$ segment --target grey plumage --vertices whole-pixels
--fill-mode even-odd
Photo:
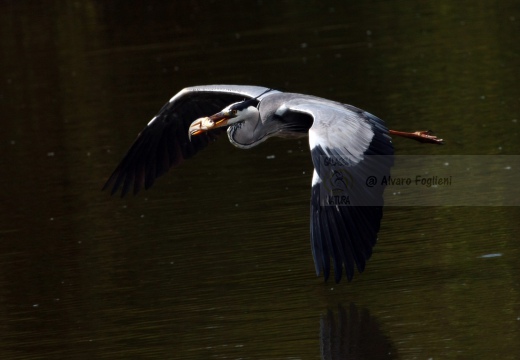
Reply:
[[[299,137],[308,135],[314,167],[311,202],[311,246],[318,276],[322,271],[326,280],[330,276],[330,257],[334,265],[335,280],[339,282],[344,269],[348,279],[352,279],[355,265],[361,273],[372,253],[372,248],[376,242],[382,216],[383,186],[373,188],[359,186],[353,191],[349,190],[348,197],[352,204],[330,204],[325,190],[332,176],[346,176],[351,184],[361,184],[370,176],[388,174],[393,162],[393,148],[388,131],[382,120],[360,109],[333,101],[303,94],[284,93],[263,87],[232,85],[211,85],[186,88],[174,96],[141,132],[132,146],[106,183],[104,189],[112,186],[112,194],[120,189],[123,197],[131,188],[135,194],[143,187],[149,188],[155,179],[183,160],[191,157],[216,137],[226,124],[229,141],[236,146],[243,148],[253,147],[273,136],[286,137]],[[342,163],[339,167],[327,166],[327,159]],[[202,123],[214,124],[214,129],[203,128]]]

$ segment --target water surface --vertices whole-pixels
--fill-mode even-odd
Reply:
[[[359,106],[385,119],[391,128],[406,130],[432,129],[447,140],[444,147],[425,146],[396,138],[396,153],[404,155],[519,155],[520,77],[520,10],[514,1],[380,2],[295,1],[209,2],[189,1],[152,4],[145,2],[5,2],[0,3],[0,24],[3,54],[0,58],[0,154],[0,208],[0,353],[3,359],[84,358],[270,359],[357,358],[447,359],[478,358],[515,359],[520,352],[519,207],[480,206],[386,207],[378,244],[365,272],[349,283],[334,284],[315,277],[309,243],[309,202],[312,167],[306,140],[272,140],[250,151],[235,149],[224,138],[159,180],[150,191],[120,200],[99,190],[139,131],[169,98],[185,86],[218,83],[256,84],[294,92],[310,93]]]

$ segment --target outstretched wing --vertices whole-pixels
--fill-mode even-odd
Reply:
[[[155,179],[167,172],[170,167],[178,165],[182,161],[191,157],[219,135],[226,128],[213,130],[189,139],[188,130],[191,123],[196,119],[203,116],[208,116],[222,109],[231,103],[258,96],[269,89],[263,87],[234,85],[208,85],[185,88],[175,95],[144,128],[105,184],[103,190],[111,187],[111,194],[115,194],[122,185],[121,196],[125,195],[132,188],[135,195],[143,187],[147,189],[154,183]]]
[[[314,168],[311,204],[311,245],[317,274],[323,273],[326,281],[330,275],[330,258],[332,258],[336,282],[340,281],[344,268],[349,282],[354,274],[354,265],[362,273],[376,243],[382,217],[383,195],[384,186],[381,181],[383,176],[388,176],[393,162],[393,148],[388,131],[383,121],[375,116],[355,107],[321,99],[306,98],[301,100],[295,99],[285,104],[289,112],[298,112],[313,116],[313,124],[309,131],[309,140]]]

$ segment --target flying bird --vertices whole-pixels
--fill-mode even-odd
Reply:
[[[380,184],[365,186],[368,178],[388,175],[393,162],[394,151],[390,135],[400,136],[427,143],[442,144],[443,140],[436,137],[429,131],[408,132],[389,130],[381,119],[359,108],[338,102],[309,95],[281,92],[267,87],[235,85],[208,85],[185,88],[172,97],[144,128],[105,184],[103,190],[111,187],[111,195],[121,190],[121,197],[131,191],[135,194],[142,188],[149,189],[156,179],[183,161],[192,157],[226,130],[229,140],[234,146],[244,149],[252,148],[273,136],[291,138],[308,136],[314,170],[312,180],[310,216],[310,231],[311,247],[317,275],[323,273],[325,281],[329,278],[332,263],[336,282],[340,281],[344,271],[349,281],[354,277],[355,266],[362,273],[376,243],[382,217],[384,185]],[[340,188],[333,184],[339,173],[344,184]]]

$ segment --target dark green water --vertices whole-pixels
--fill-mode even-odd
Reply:
[[[391,128],[407,130],[433,129],[447,141],[442,148],[395,139],[398,155],[520,155],[520,8],[516,1],[308,1],[263,1],[185,1],[153,3],[142,1],[58,1],[0,1],[0,124],[0,211],[0,358],[5,359],[223,359],[315,359],[319,358],[402,359],[517,359],[520,353],[520,209],[516,207],[386,207],[378,245],[364,273],[349,283],[326,283],[315,277],[309,243],[309,203],[312,166],[306,141],[271,140],[250,151],[235,149],[224,138],[157,182],[150,191],[121,200],[99,190],[137,134],[167,100],[186,85],[226,83],[253,84],[321,96],[356,105],[384,118]]]

